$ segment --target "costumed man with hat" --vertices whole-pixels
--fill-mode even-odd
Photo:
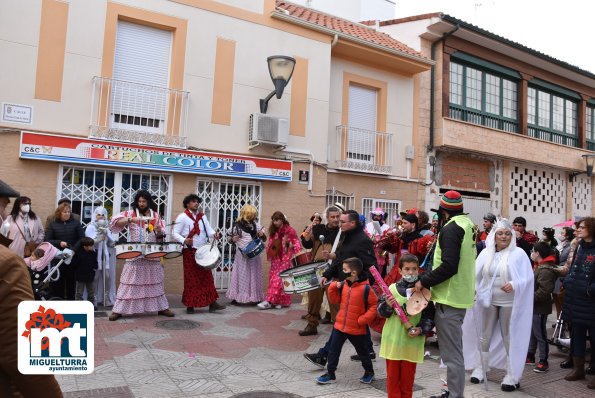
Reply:
[[[437,331],[440,337],[440,350],[443,361],[447,368],[447,380],[448,390],[434,397],[447,398],[460,398],[464,397],[465,375],[465,367],[463,354],[462,331],[462,325],[467,309],[473,307],[475,292],[475,264],[476,252],[474,223],[467,214],[463,213],[463,199],[458,191],[447,191],[440,200],[439,209],[434,211],[438,213],[443,226],[438,235],[433,260],[432,269],[425,272],[414,287],[418,291],[428,287],[431,291],[432,299],[436,304],[435,323]]]
[[[478,234],[476,239],[477,251],[478,256],[485,247],[485,243],[488,236],[491,231],[493,226],[496,222],[496,216],[491,213],[486,213],[483,218],[483,224],[484,230]]]
[[[374,251],[379,269],[382,276],[386,275],[386,268],[389,263],[389,255],[387,251],[379,247],[378,243],[383,235],[390,229],[390,226],[385,222],[388,215],[382,208],[378,207],[370,212],[370,214],[372,221],[366,224],[365,229],[366,233],[374,243]]]
[[[221,234],[214,231],[209,222],[206,215],[199,211],[201,200],[196,194],[189,194],[183,200],[184,212],[177,216],[173,230],[173,236],[176,241],[183,244],[184,288],[182,298],[182,302],[187,308],[186,312],[193,315],[195,307],[204,307],[209,306],[209,313],[225,309],[226,305],[222,305],[217,302],[218,296],[214,283],[214,279],[211,270],[197,264],[195,257],[196,249],[208,243],[208,238],[220,238]]]
[[[0,244],[4,246],[8,247],[12,241],[12,240],[7,237],[10,230],[10,225],[7,221],[8,214],[6,213],[6,209],[9,203],[11,197],[19,197],[20,193],[15,190],[7,184],[0,179]]]

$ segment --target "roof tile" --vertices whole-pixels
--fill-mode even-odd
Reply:
[[[379,45],[411,55],[421,57],[421,54],[413,49],[393,38],[389,35],[364,25],[344,19],[312,9],[300,6],[284,0],[276,0],[276,6],[287,11],[292,16],[311,23],[372,43]]]

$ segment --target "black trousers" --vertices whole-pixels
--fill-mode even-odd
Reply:
[[[577,324],[573,322],[571,332],[571,352],[574,357],[584,358],[586,353],[587,332],[589,333],[589,337],[591,345],[591,357],[595,356],[592,349],[595,349],[595,324],[587,325],[581,324]],[[593,363],[593,357],[591,361]]]
[[[59,297],[66,300],[75,300],[76,286],[76,282],[74,274],[74,271],[70,265],[63,263],[60,267],[59,271],[60,275],[59,279],[56,281],[51,283],[51,290],[54,297]]]
[[[327,367],[329,374],[334,374],[337,368],[342,348],[346,340],[349,340],[355,348],[357,353],[361,359],[362,365],[366,373],[374,374],[372,363],[368,346],[367,347],[368,338],[366,334],[362,335],[354,335],[345,333],[338,330],[334,329],[332,333],[332,337],[328,359]]]

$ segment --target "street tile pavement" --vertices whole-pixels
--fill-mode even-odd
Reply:
[[[255,398],[266,393],[290,394],[294,397],[342,398],[347,397],[386,397],[385,386],[386,370],[384,361],[380,359],[374,362],[377,381],[368,386],[358,382],[363,372],[360,363],[348,359],[355,351],[349,343],[345,344],[337,372],[337,383],[321,386],[314,382],[325,371],[314,366],[303,358],[303,352],[314,352],[326,342],[332,325],[319,325],[319,335],[302,337],[296,333],[306,325],[300,318],[306,310],[296,302],[288,308],[260,311],[256,307],[232,306],[218,313],[210,313],[205,309],[200,309],[194,314],[186,314],[180,302],[180,296],[168,296],[176,315],[172,320],[189,320],[199,323],[195,329],[175,330],[159,328],[156,323],[168,319],[151,314],[126,317],[112,323],[104,317],[95,317],[95,371],[92,375],[70,376],[57,376],[66,398],[91,397],[120,398],[196,397],[229,398],[241,393],[253,392]],[[567,397],[580,398],[593,397],[593,392],[586,388],[586,381],[569,383],[562,379],[566,371],[558,367],[565,355],[552,348],[550,355],[550,370],[543,374],[534,373],[531,367],[526,367],[520,391],[502,393],[499,383],[504,375],[501,371],[489,371],[486,391],[484,384],[474,385],[467,382],[465,397]],[[440,360],[428,358],[417,368],[415,397],[426,397],[441,392],[446,378],[446,368],[440,368]],[[439,356],[436,344],[428,344],[426,348],[432,356]],[[373,334],[375,349],[378,352],[379,335]]]

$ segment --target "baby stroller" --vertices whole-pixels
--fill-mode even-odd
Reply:
[[[56,248],[51,244],[47,242],[43,242],[36,248],[44,250],[44,255],[38,259],[34,260],[30,258],[25,259],[29,268],[35,300],[59,300],[62,298],[52,296],[50,289],[50,282],[58,280],[60,273],[60,266],[64,263],[69,265],[75,252],[67,248],[61,251]],[[61,260],[55,266],[51,266],[51,262],[55,259]]]
[[[564,352],[568,352],[570,345],[570,340],[569,333],[568,324],[562,320],[562,311],[561,311],[555,325],[553,334],[551,338],[547,339],[548,343],[557,347],[559,351]]]

